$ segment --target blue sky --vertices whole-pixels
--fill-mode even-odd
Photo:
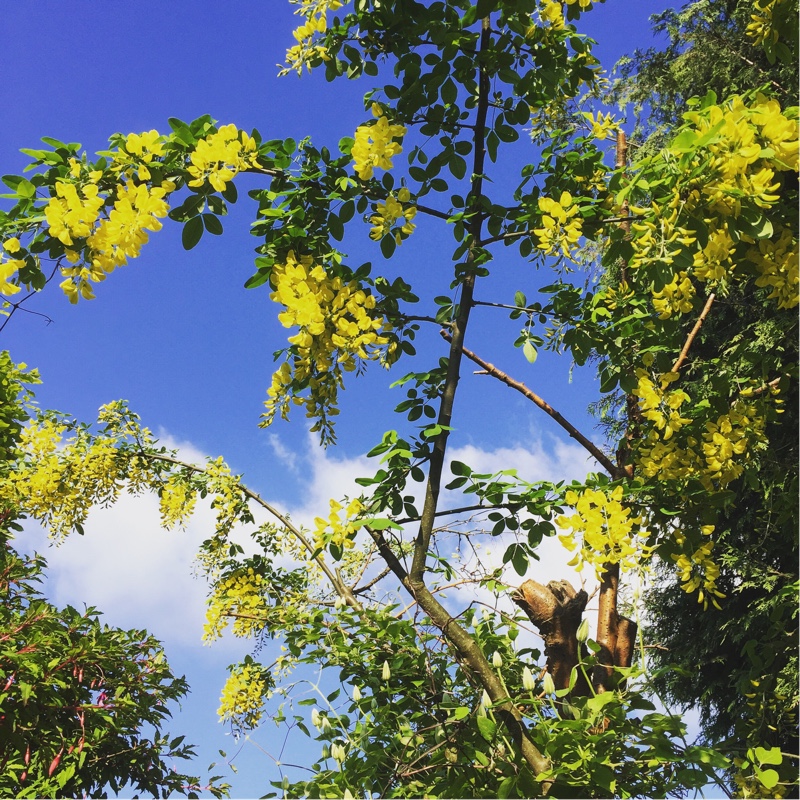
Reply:
[[[301,416],[266,431],[256,428],[276,351],[286,338],[265,287],[247,292],[241,286],[252,272],[254,240],[247,232],[254,213],[245,191],[247,178],[239,180],[240,200],[226,220],[224,237],[207,237],[188,254],[181,247],[179,226],[167,222],[137,258],[98,287],[96,300],[72,307],[53,286],[28,307],[52,318],[18,313],[0,337],[0,347],[42,372],[39,404],[91,420],[102,403],[125,397],[147,425],[189,456],[223,455],[254,489],[304,520],[327,510],[327,498],[341,496],[369,467],[363,458],[385,429],[403,424],[390,411],[404,396],[385,387],[413,366],[401,364],[390,377],[377,368],[347,385],[338,429],[340,446],[323,453],[314,445]],[[110,134],[166,129],[169,116],[190,120],[204,113],[246,129],[257,127],[265,138],[312,136],[315,143],[333,145],[365,119],[361,97],[370,86],[364,81],[327,84],[322,75],[276,77],[297,20],[285,0],[187,0],[120,2],[42,0],[3,6],[4,73],[0,96],[6,124],[0,128],[1,173],[19,173],[28,161],[18,148],[36,146],[41,135],[81,142],[88,151],[103,149]],[[164,640],[174,669],[186,673],[194,693],[171,727],[201,745],[201,769],[223,748],[231,755],[237,749],[215,717],[225,666],[247,651],[243,643],[226,641],[212,649],[199,644],[204,587],[190,575],[191,554],[209,530],[210,516],[202,511],[184,534],[158,532],[155,501],[125,499],[118,508],[95,513],[84,536],[48,553],[52,568],[48,590],[54,601],[98,605],[112,624],[147,627]],[[497,468],[518,464],[525,478],[577,477],[588,468],[582,453],[534,407],[487,377],[462,380],[453,443],[471,464]],[[597,390],[591,368],[570,375],[569,362],[544,352],[532,367],[510,346],[519,328],[500,311],[480,310],[471,326],[469,346],[531,386],[589,434],[594,424],[585,409]],[[448,292],[451,239],[421,225],[388,267],[365,229],[346,241],[354,265],[372,259],[375,273],[401,274],[429,297]],[[623,53],[650,43],[646,17],[667,5],[660,0],[610,0],[586,16],[582,28],[600,42],[595,52],[607,68]],[[478,298],[510,303],[517,288],[531,295],[551,277],[518,260],[511,249],[498,251],[496,280]],[[259,796],[274,773],[269,758],[256,746],[245,743],[231,779],[235,796]],[[421,365],[439,356],[443,344],[434,327],[420,334]],[[268,724],[252,738],[272,753],[280,747]],[[25,546],[46,547],[41,534],[30,531]],[[430,302],[418,313],[432,313]]]

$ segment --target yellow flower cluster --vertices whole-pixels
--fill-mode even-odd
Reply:
[[[765,420],[758,415],[754,404],[738,399],[733,405],[729,412],[718,417],[716,421],[706,422],[701,445],[704,461],[704,478],[714,482],[724,487],[737,478],[744,469],[733,457],[744,455],[752,444],[764,438]]]
[[[679,409],[684,402],[691,398],[682,390],[678,389],[667,391],[670,384],[678,380],[679,376],[677,372],[665,373],[659,376],[659,386],[657,386],[645,370],[640,368],[636,370],[638,382],[633,394],[639,398],[638,403],[643,417],[654,423],[656,429],[663,432],[661,438],[666,441],[670,439],[674,433],[692,420],[681,417]]]
[[[623,487],[617,486],[609,493],[600,490],[586,489],[579,494],[571,490],[565,493],[565,502],[575,508],[576,514],[559,516],[555,521],[557,526],[570,532],[559,535],[560,542],[570,551],[578,551],[569,564],[581,570],[585,562],[592,563],[599,577],[608,564],[619,564],[621,570],[636,570],[650,554],[650,549],[645,543],[649,532],[642,529],[642,517],[631,515],[631,509],[623,504]]]
[[[371,110],[377,120],[374,124],[358,126],[355,133],[355,140],[351,153],[356,173],[361,180],[369,180],[373,175],[374,168],[378,167],[389,171],[393,165],[391,159],[402,152],[402,145],[394,140],[403,137],[406,132],[406,127],[398,124],[390,124],[382,109],[377,103],[372,103]]]
[[[140,181],[148,180],[152,177],[148,165],[153,163],[153,158],[164,156],[164,138],[155,129],[139,134],[132,133],[127,136],[123,145],[114,156],[112,163],[112,169],[116,172],[123,172],[129,176],[135,171]]]
[[[677,410],[667,413],[662,409],[645,410],[644,417],[654,420],[659,431],[659,420],[663,420],[664,433],[660,436],[656,429],[650,430],[637,448],[637,465],[644,475],[666,481],[696,478],[710,491],[724,488],[743,472],[742,462],[750,448],[764,437],[765,420],[757,413],[755,405],[740,398],[736,400],[729,412],[705,422],[700,435],[687,435],[681,443],[670,437],[675,432],[692,421],[680,417]],[[638,391],[643,391],[644,399],[640,399],[640,403],[645,409],[650,403],[652,395],[648,393],[645,382],[641,381]]]
[[[542,0],[540,11],[540,19],[546,25],[555,30],[563,30],[565,23],[562,3],[558,0]]]
[[[343,4],[344,0],[299,0],[300,7],[296,13],[305,17],[306,21],[292,32],[297,44],[287,50],[286,57],[287,67],[279,74],[284,75],[293,70],[300,75],[304,64],[310,72],[315,62],[330,60],[325,47],[314,44],[314,34],[323,33],[327,30],[327,12],[339,9]]]
[[[798,304],[798,285],[800,281],[798,270],[800,259],[797,240],[790,228],[784,227],[779,234],[777,239],[762,239],[748,251],[748,257],[756,266],[760,274],[756,281],[757,286],[770,286],[772,290],[768,297],[777,300],[778,308],[790,309]]]
[[[586,10],[591,8],[593,0],[566,0],[567,5],[573,5],[578,4],[581,10]]]
[[[703,604],[704,610],[708,608],[709,600],[715,608],[721,609],[717,599],[726,597],[716,587],[716,582],[719,577],[720,569],[710,556],[715,544],[711,539],[701,545],[691,553],[678,553],[671,556],[676,562],[677,569],[680,575],[681,587],[688,594],[698,591],[698,602]],[[674,538],[678,546],[686,546],[687,538],[681,531],[675,531]],[[708,525],[701,528],[702,534],[709,536],[713,533],[715,525]]]
[[[45,218],[51,235],[67,246],[66,255],[68,260],[77,266],[61,268],[65,279],[60,285],[70,301],[75,304],[81,295],[84,299],[93,299],[94,295],[90,281],[100,282],[117,267],[127,263],[127,259],[138,256],[142,246],[148,241],[148,231],[158,231],[163,226],[159,220],[167,215],[169,208],[165,198],[168,189],[129,182],[117,185],[115,200],[107,218],[100,218],[107,199],[100,194],[97,182],[103,173],[93,170],[81,184],[60,180],[54,186],[55,196],[50,199],[45,209]],[[77,169],[80,175],[80,165],[75,161],[73,172]],[[85,240],[85,245],[75,247],[80,239]]]
[[[215,459],[208,459],[204,472],[207,477],[207,490],[214,495],[211,506],[216,512],[216,537],[227,537],[232,527],[248,515],[247,508],[247,498],[242,490],[239,476],[232,475],[229,467],[221,456]]]
[[[223,192],[228,184],[239,172],[257,164],[257,142],[245,132],[239,130],[233,123],[220,127],[218,131],[197,142],[195,149],[190,156],[191,165],[186,170],[193,177],[187,184],[192,187],[202,187],[207,180],[217,192]]]
[[[668,319],[674,314],[684,314],[692,310],[695,290],[690,278],[686,272],[682,271],[673,277],[672,281],[664,286],[661,291],[653,291],[653,305],[659,315],[659,319]]]
[[[360,499],[356,498],[349,502],[346,508],[336,500],[330,499],[330,513],[327,519],[319,517],[315,518],[315,538],[317,547],[323,548],[327,545],[332,545],[344,550],[354,547],[355,541],[355,535],[359,527],[355,519],[366,510]],[[341,511],[345,511],[342,518]]]
[[[218,713],[222,722],[230,721],[237,727],[250,729],[257,725],[263,713],[263,699],[268,689],[263,670],[255,664],[241,664],[232,669],[222,691]]]
[[[383,203],[377,203],[377,214],[373,215],[370,220],[373,226],[370,232],[370,238],[377,241],[390,232],[397,221],[402,219],[403,225],[394,233],[396,244],[400,244],[404,235],[408,236],[413,232],[416,226],[412,221],[416,215],[417,211],[416,207],[412,205],[406,205],[410,199],[409,189],[401,188],[398,193],[396,198],[391,193]]]
[[[12,259],[5,261],[0,261],[0,294],[7,296],[13,295],[20,291],[20,285],[11,282],[11,278],[24,266],[24,259]],[[18,238],[12,237],[3,242],[2,246],[5,252],[12,255],[18,252],[21,248]]]
[[[707,245],[701,250],[696,251],[693,258],[693,274],[702,281],[717,281],[723,278],[735,269],[735,263],[731,257],[732,253],[735,248],[735,243],[729,233],[727,224],[723,222],[720,226],[713,230],[709,234]]]
[[[791,112],[783,113],[777,101],[759,95],[748,105],[739,96],[722,105],[715,105],[685,114],[689,126],[669,148],[669,155],[683,164],[666,196],[647,209],[631,208],[641,219],[632,225],[633,268],[645,268],[652,263],[667,267],[688,252],[692,252],[692,269],[678,274],[665,293],[655,297],[655,308],[661,316],[689,311],[693,281],[747,280],[755,272],[757,285],[772,288],[770,296],[783,309],[798,305],[797,242],[788,225],[778,225],[776,213],[769,215],[776,232],[764,223],[764,236],[755,241],[737,221],[745,212],[758,215],[771,210],[780,202],[779,173],[798,169],[798,125]],[[708,234],[699,246],[690,219],[701,218]],[[735,266],[748,260],[756,270]],[[703,143],[693,151],[692,142]]]
[[[594,138],[600,140],[604,140],[617,131],[620,127],[619,122],[615,121],[611,113],[604,114],[598,111],[596,115],[590,112],[583,112],[583,116],[591,126],[590,135]]]
[[[263,576],[257,573],[250,566],[218,580],[207,602],[206,620],[203,637],[204,641],[209,643],[219,638],[232,619],[232,631],[236,637],[250,637],[263,630],[268,604],[264,595]]]
[[[73,245],[76,238],[86,238],[91,234],[105,200],[100,194],[96,183],[90,182],[80,187],[73,183],[61,180],[54,184],[55,197],[50,199],[44,211],[50,234],[67,246]]]
[[[99,437],[94,439],[81,435],[74,435],[64,444],[63,438],[68,426],[50,419],[43,419],[22,429],[20,448],[26,457],[25,463],[6,474],[0,482],[0,496],[22,512],[42,523],[58,541],[84,523],[93,505],[108,505],[117,500],[127,468],[120,458],[113,439]]]
[[[334,414],[343,370],[352,371],[365,361],[390,358],[395,348],[382,333],[387,327],[384,318],[372,314],[376,304],[375,297],[354,281],[345,282],[342,278],[331,276],[309,256],[297,256],[290,250],[285,263],[274,266],[272,276],[275,289],[270,298],[286,307],[278,316],[285,328],[298,327],[300,331],[287,339],[292,346],[292,360],[283,364],[274,374],[266,403],[263,426],[270,425],[278,411],[286,419],[290,402],[306,406],[307,416],[321,419]],[[300,390],[310,388],[309,395],[304,399],[293,394],[293,385]]]
[[[194,510],[197,497],[196,491],[190,485],[186,479],[179,475],[172,475],[160,489],[159,501],[162,526],[168,530],[177,525],[183,528]]]
[[[770,0],[770,2],[764,3],[755,2],[753,5],[757,13],[751,15],[751,20],[746,29],[746,34],[753,39],[755,45],[762,45],[768,42],[773,44],[778,42],[779,34],[774,25],[774,14],[778,6],[782,5],[787,0]]]
[[[579,207],[575,205],[571,193],[564,191],[558,200],[546,197],[539,197],[538,202],[539,209],[543,212],[541,221],[542,227],[533,231],[539,239],[538,248],[542,250],[549,255],[553,255],[560,249],[565,258],[571,258],[572,249],[582,234],[582,219],[579,215]]]
[[[778,103],[759,95],[755,104],[750,108],[736,95],[727,106],[712,106],[701,111],[687,113],[685,117],[702,137],[714,128],[717,134],[707,146],[715,179],[703,182],[701,191],[708,198],[711,209],[738,216],[741,206],[740,196],[746,196],[762,208],[770,208],[779,198],[775,192],[779,185],[774,180],[776,170],[797,169],[797,126],[783,116]],[[776,157],[770,160],[762,157],[763,144],[775,151]]]

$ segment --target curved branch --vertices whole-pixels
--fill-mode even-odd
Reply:
[[[565,430],[593,456],[609,473],[614,478],[620,477],[620,469],[590,440],[543,399],[522,383],[515,380],[489,362],[487,362],[468,349],[462,348],[464,355],[484,369],[486,373],[521,393],[546,413]],[[443,330],[439,332],[445,340],[451,341],[450,334]]]
[[[363,608],[347,585],[338,579],[325,562],[318,550],[308,538],[285,516],[258,494],[237,480],[236,485],[245,496],[253,501],[269,513],[300,542],[328,579],[335,591],[355,610],[361,612]],[[197,473],[206,472],[203,468],[166,454],[152,453],[143,450],[137,454],[143,458],[172,464]]]

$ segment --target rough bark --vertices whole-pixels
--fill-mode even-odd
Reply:
[[[557,689],[568,688],[572,671],[579,663],[579,645],[576,636],[588,599],[587,593],[583,590],[576,591],[568,581],[551,581],[546,586],[532,580],[526,580],[512,596],[513,600],[523,609],[540,632],[544,640],[548,668]],[[589,693],[589,688],[581,671],[572,694],[583,695]]]

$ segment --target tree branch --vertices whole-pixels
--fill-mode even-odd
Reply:
[[[671,370],[673,372],[677,372],[686,360],[689,350],[704,321],[708,314],[715,299],[715,293],[711,293],[708,298],[702,311],[694,326],[689,334],[683,347],[677,359],[674,363]]]
[[[487,374],[497,379],[521,393],[551,417],[592,455],[609,473],[614,478],[618,478],[620,471],[605,454],[557,411],[551,407],[548,403],[522,383],[513,379],[504,372],[466,348],[462,348],[464,355],[484,369]],[[445,330],[439,332],[446,340],[450,341],[451,337]]]

